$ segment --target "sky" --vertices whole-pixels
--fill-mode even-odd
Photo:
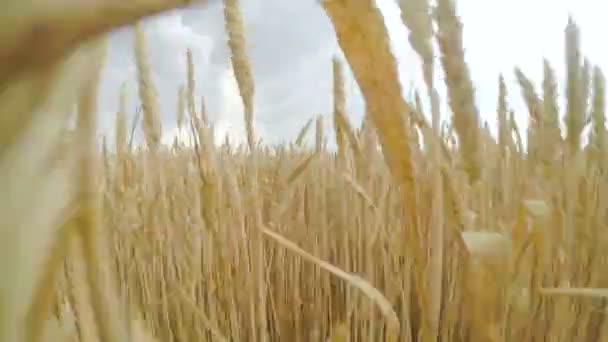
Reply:
[[[312,117],[321,114],[327,115],[326,127],[331,128],[332,95],[331,57],[341,55],[330,21],[317,0],[241,0],[243,14],[256,89],[255,102],[255,124],[257,136],[267,143],[277,143],[293,140],[302,126]],[[608,48],[603,33],[608,31],[608,21],[602,20],[608,8],[608,2],[588,0],[458,0],[456,9],[464,24],[465,57],[475,86],[476,100],[483,121],[494,127],[498,74],[503,72],[509,88],[512,108],[523,109],[522,99],[513,74],[514,67],[518,66],[539,86],[542,75],[542,60],[547,57],[558,74],[560,93],[564,88],[564,29],[570,13],[580,26],[583,52],[591,61],[607,70]],[[176,133],[177,89],[186,82],[186,48],[193,49],[197,94],[204,95],[209,116],[215,124],[217,140],[223,140],[226,133],[233,142],[244,142],[243,109],[230,63],[220,0],[210,0],[207,5],[173,11],[144,21],[153,78],[160,95],[164,141],[170,144]],[[115,113],[118,107],[118,92],[123,83],[127,84],[129,113],[133,115],[138,104],[132,28],[125,28],[111,34],[109,59],[104,71],[99,104],[101,132],[113,141]],[[407,42],[408,31],[401,22],[397,0],[376,0],[383,14],[398,64],[405,96],[415,88],[423,89],[420,61]],[[347,113],[353,123],[359,124],[363,114],[363,99],[351,74],[346,72]],[[524,128],[527,120],[525,109],[520,111],[516,119]],[[439,87],[439,93],[445,97],[445,88]]]

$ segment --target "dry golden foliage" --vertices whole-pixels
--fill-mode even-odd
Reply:
[[[0,340],[21,342],[68,341],[325,341],[600,341],[608,339],[605,327],[608,247],[604,213],[608,212],[608,183],[605,176],[604,77],[600,70],[580,57],[577,27],[571,19],[566,30],[568,69],[565,116],[566,139],[561,139],[556,76],[545,61],[542,99],[534,92],[534,84],[520,70],[516,73],[534,121],[535,143],[525,146],[508,104],[507,87],[501,76],[497,111],[499,131],[497,141],[479,124],[462,46],[461,25],[451,0],[438,0],[438,17],[429,16],[427,1],[401,0],[402,18],[411,31],[410,41],[423,60],[423,73],[431,105],[432,125],[427,123],[421,104],[412,109],[403,97],[383,18],[372,0],[326,0],[322,4],[336,31],[338,41],[366,100],[367,114],[360,130],[354,129],[345,112],[342,69],[334,59],[336,130],[347,158],[339,159],[325,146],[322,114],[308,121],[292,144],[253,147],[253,80],[245,51],[239,3],[226,1],[225,10],[235,73],[244,102],[249,148],[215,145],[202,98],[200,112],[196,112],[193,53],[186,51],[188,78],[179,92],[178,126],[191,132],[193,144],[161,145],[157,95],[151,82],[141,31],[137,35],[136,50],[147,145],[132,149],[132,134],[139,121],[135,119],[128,139],[124,88],[116,118],[116,154],[103,145],[101,159],[95,142],[96,94],[106,46],[89,38],[187,1],[158,0],[77,2],[67,11],[62,0],[54,7],[39,2],[9,2],[0,35],[0,291]],[[431,30],[435,20],[458,144],[451,131],[441,132],[437,118],[439,109],[433,82]],[[27,35],[51,21],[59,24],[36,44]],[[589,119],[593,125],[590,146],[581,150],[583,128]],[[302,143],[314,119],[316,127],[314,152]],[[71,133],[66,130],[74,103],[77,107],[77,126]],[[413,144],[418,128],[424,136],[423,143]],[[185,123],[185,110],[191,115],[190,126]]]

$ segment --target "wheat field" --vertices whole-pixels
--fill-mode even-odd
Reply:
[[[542,84],[535,85],[520,69],[513,70],[519,85],[508,90],[503,77],[497,75],[496,137],[483,127],[463,47],[462,25],[452,0],[400,0],[403,24],[410,30],[409,42],[423,62],[424,89],[419,89],[414,102],[404,98],[383,18],[373,0],[328,0],[319,2],[331,21],[348,65],[333,59],[333,123],[313,116],[289,145],[267,146],[255,135],[255,91],[239,0],[224,0],[227,40],[244,109],[246,145],[215,144],[214,128],[196,90],[195,65],[190,51],[182,52],[188,75],[180,89],[175,121],[187,138],[164,145],[158,94],[147,57],[148,42],[138,20],[191,2],[175,0],[142,0],[126,5],[117,1],[59,1],[52,9],[42,2],[14,0],[0,31],[0,341],[32,342],[315,341],[608,341],[606,325],[608,235],[605,231],[608,214],[608,151],[605,122],[605,79],[601,70],[582,57],[578,25],[570,19],[565,30],[566,84],[557,84],[554,68],[545,61]],[[123,88],[115,119],[116,141],[99,143],[96,133],[97,90],[107,51],[106,33],[128,24],[135,30],[135,58],[141,113],[128,112]],[[350,122],[345,103],[344,72],[351,69],[367,105],[362,125]],[[518,127],[507,93],[522,94],[530,123],[526,131]],[[437,68],[444,70],[448,106],[442,109],[434,74]],[[334,128],[337,150],[328,149],[324,130]],[[133,143],[133,131],[143,130],[144,144]],[[60,18],[64,24],[54,31],[43,29]],[[560,108],[559,88],[564,90],[566,107]],[[441,125],[441,113],[449,115],[449,126]],[[49,39],[31,39],[33,31]],[[430,104],[428,114],[421,104],[426,98]]]

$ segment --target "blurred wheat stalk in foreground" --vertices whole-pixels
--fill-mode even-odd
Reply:
[[[326,149],[323,115],[306,121],[293,144],[270,147],[259,143],[254,132],[254,86],[238,1],[225,1],[226,30],[235,73],[244,106],[247,146],[214,145],[214,128],[206,113],[204,95],[197,95],[192,51],[184,53],[189,76],[178,90],[177,124],[190,140],[176,139],[172,146],[161,145],[159,95],[150,74],[145,33],[136,20],[189,2],[146,0],[125,4],[113,1],[75,2],[69,11],[62,0],[52,7],[41,2],[10,2],[0,30],[0,190],[0,269],[0,341],[388,341],[598,341],[608,338],[605,327],[607,239],[604,229],[608,211],[606,173],[605,80],[602,71],[581,56],[578,26],[570,19],[565,32],[567,72],[565,109],[558,108],[556,75],[547,61],[540,90],[520,69],[513,70],[530,117],[526,147],[509,105],[504,77],[498,76],[497,139],[482,126],[462,45],[462,25],[451,0],[439,0],[432,10],[426,0],[401,0],[402,18],[410,32],[409,41],[421,57],[430,113],[425,113],[419,93],[411,104],[403,96],[382,16],[372,0],[329,0],[321,3],[335,29],[338,41],[365,99],[367,113],[360,128],[349,122],[345,104],[344,67],[339,59],[333,59],[334,123],[338,152]],[[135,50],[145,146],[133,146],[132,135],[137,123],[128,111],[123,88],[116,117],[115,151],[96,143],[96,93],[107,47],[102,35],[117,26],[136,23]],[[434,80],[433,40],[437,41],[452,115],[449,130],[440,127],[440,105]],[[313,150],[306,143],[311,128],[316,129]],[[567,131],[563,138],[559,128],[561,115]]]

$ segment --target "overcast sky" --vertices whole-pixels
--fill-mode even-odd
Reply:
[[[340,54],[331,24],[316,0],[241,0],[256,89],[255,125],[258,136],[270,143],[294,139],[301,126],[314,114],[331,114],[331,56]],[[464,39],[467,59],[476,88],[476,99],[484,120],[494,123],[498,72],[505,73],[515,106],[519,106],[519,89],[514,85],[513,69],[516,65],[539,83],[542,72],[542,58],[547,56],[561,76],[564,67],[563,32],[570,12],[582,29],[583,51],[593,63],[605,66],[608,59],[607,42],[603,33],[608,31],[608,21],[602,20],[608,8],[602,1],[576,0],[458,0],[458,12],[464,23]],[[171,142],[175,129],[176,97],[179,85],[186,81],[185,55],[186,47],[193,50],[196,69],[197,93],[205,96],[210,117],[216,124],[218,138],[230,133],[232,139],[244,140],[242,107],[230,65],[220,0],[211,0],[209,5],[177,11],[147,20],[144,24],[154,79],[160,94],[165,140]],[[133,53],[133,33],[129,28],[112,34],[110,57],[105,71],[100,97],[101,128],[112,141],[114,120],[120,86],[124,81],[128,83],[129,107],[132,114],[137,103],[137,94]],[[405,93],[409,93],[413,84],[421,87],[420,61],[407,44],[407,31],[402,25],[396,0],[376,0],[384,15],[398,60]],[[363,114],[363,102],[354,82],[350,76],[347,83],[349,113],[351,120],[358,124]],[[525,112],[521,112],[518,121],[525,125]],[[332,121],[325,120],[329,128]]]

